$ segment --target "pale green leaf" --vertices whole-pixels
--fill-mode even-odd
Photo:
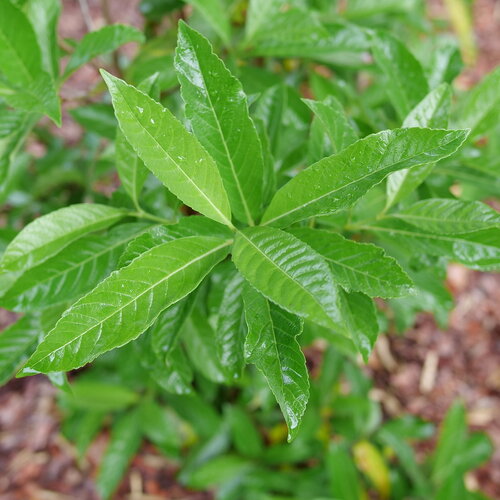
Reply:
[[[103,229],[115,223],[127,214],[122,210],[100,204],[77,204],[60,209],[38,218],[26,226],[7,247],[0,261],[0,282],[12,283],[22,272],[43,262],[58,252],[70,243],[86,233]],[[8,289],[4,288],[4,292]]]
[[[222,0],[188,0],[189,3],[196,7],[226,44],[229,44],[230,40],[231,30],[229,12]]]
[[[131,264],[114,272],[93,290],[74,304],[63,316],[52,331],[45,338],[28,362],[28,367],[41,372],[66,371],[82,366],[107,351],[125,344],[137,337],[151,325],[162,311],[184,297],[199,285],[201,281],[214,265],[227,255],[231,242],[209,237],[189,237],[165,243],[153,248],[134,260]]]
[[[494,227],[500,228],[500,213],[483,203],[479,202],[470,202],[454,199],[444,199],[434,198],[419,201],[407,208],[397,213],[392,215],[425,231],[441,234],[458,234],[471,232]]]
[[[310,247],[290,234],[274,228],[256,227],[237,232],[232,254],[234,263],[243,276],[266,297],[288,311],[328,327],[334,327],[342,324],[338,302],[338,290],[334,282],[328,265],[321,256]]]
[[[295,316],[270,303],[254,289],[247,285],[244,290],[245,317],[248,327],[248,334],[245,344],[245,353],[248,361],[255,364],[265,377],[279,405],[287,423],[289,431],[289,440],[293,439],[296,435],[309,398],[309,378],[304,356],[296,337],[302,332],[302,322]]]
[[[141,430],[138,410],[123,414],[113,425],[110,440],[99,468],[96,484],[99,493],[104,500],[108,500],[118,486],[124,475],[130,462],[138,450],[141,443]]]
[[[447,84],[442,84],[427,95],[409,114],[405,119],[403,123],[403,127],[416,127],[447,128],[451,103],[451,87]],[[407,196],[419,186],[432,171],[434,164],[430,164],[418,166],[410,169],[404,169],[390,174],[387,180],[387,199],[386,208],[388,208]]]
[[[139,399],[139,394],[135,391],[126,387],[112,383],[96,380],[82,378],[77,380],[71,384],[71,394],[68,399],[72,407],[93,411],[108,412],[113,411],[122,410],[136,403]]]
[[[385,88],[389,99],[402,120],[406,117],[413,107],[417,105],[427,94],[429,90],[427,81],[424,74],[422,67],[418,61],[402,42],[388,33],[378,32],[372,36],[372,50],[376,64],[380,67],[385,76]]]
[[[169,190],[190,207],[212,219],[231,226],[231,213],[228,198],[214,160],[199,143],[167,109],[149,97],[123,81],[103,71],[102,73],[111,94],[114,108],[120,126],[126,138],[147,167],[166,185]]]
[[[395,259],[387,255],[383,249],[377,246],[365,243],[359,243],[345,238],[339,234],[322,230],[306,228],[294,228],[289,232],[309,245],[325,259],[330,266],[334,280],[348,291],[362,292],[372,297],[381,297],[386,298],[402,296],[412,292],[413,286],[412,281],[399,265]]]
[[[263,154],[258,134],[248,112],[247,99],[240,83],[228,70],[222,60],[215,55],[208,40],[184,23],[180,23],[175,64],[181,87],[181,93],[186,106],[186,115],[197,138],[215,160],[217,164],[235,217],[251,226],[261,213],[262,196]]]
[[[32,316],[24,316],[14,323],[0,332],[0,385],[2,385],[10,379],[22,365],[35,349],[37,344],[38,338],[41,332],[38,319]]]
[[[131,223],[117,226],[106,234],[85,236],[70,244],[59,253],[23,274],[7,292],[0,302],[2,306],[8,309],[24,312],[39,309],[54,304],[74,299],[90,290],[116,268],[119,258],[125,247],[130,241],[146,231],[149,226],[143,223]]]
[[[342,106],[338,100],[334,96],[330,96],[322,102],[308,99],[302,99],[313,112],[321,124],[323,130],[329,137],[332,148],[332,153],[338,153],[357,140],[357,134],[346,116]]]
[[[325,158],[301,172],[278,191],[272,200],[263,217],[263,223],[282,227],[306,218],[319,215],[326,215],[351,206],[372,187],[380,182],[391,172],[436,161],[452,154],[461,146],[467,136],[468,131],[458,130],[439,130],[411,128],[382,131],[360,140],[336,155]]]
[[[57,26],[61,9],[61,5],[60,0],[29,0],[24,7],[28,18],[35,32],[41,52],[43,69],[55,79],[59,73],[59,50],[57,38]]]
[[[33,112],[46,113],[56,124],[60,124],[61,116],[60,105],[53,80],[49,74],[43,70],[42,55],[34,30],[25,14],[8,0],[3,0],[0,4],[0,59],[2,63],[0,69],[0,85],[0,94],[11,106]]]
[[[65,69],[63,79],[65,79],[78,68],[99,55],[114,51],[122,45],[129,42],[138,42],[140,43],[144,41],[144,36],[142,32],[136,28],[131,26],[119,24],[115,24],[102,27],[100,29],[86,34],[79,43],[71,56]]]

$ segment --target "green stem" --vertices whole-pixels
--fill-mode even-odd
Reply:
[[[175,221],[174,220],[162,218],[149,213],[142,210],[139,210],[135,212],[128,212],[130,216],[149,220],[163,224],[170,225],[175,223]]]

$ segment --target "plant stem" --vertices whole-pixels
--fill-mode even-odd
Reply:
[[[129,212],[130,216],[153,221],[158,222],[162,224],[170,225],[175,223],[175,220],[167,219],[160,217],[154,215],[144,211],[142,209],[135,212]]]

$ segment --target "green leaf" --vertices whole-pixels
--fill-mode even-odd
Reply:
[[[500,270],[500,228],[494,228],[454,235],[448,235],[426,232],[402,221],[388,218],[378,223],[359,227],[361,229],[376,232],[381,237],[404,245],[409,254],[428,254],[446,257],[451,260],[459,262],[470,268],[485,271]]]
[[[111,437],[99,469],[96,483],[98,492],[104,500],[109,499],[121,481],[125,473],[129,463],[138,450],[141,443],[141,431],[138,411],[133,411],[122,416],[114,423],[111,432]]]
[[[427,95],[409,114],[405,119],[403,123],[403,127],[416,127],[447,128],[451,103],[451,87],[447,84],[442,84]],[[404,169],[390,174],[387,180],[387,199],[386,208],[390,208],[393,205],[406,197],[418,187],[432,171],[435,164],[432,163],[408,169]]]
[[[78,68],[99,55],[114,51],[122,45],[131,42],[137,42],[141,43],[145,40],[143,33],[135,27],[119,24],[105,26],[97,30],[86,34],[77,46],[70,58],[64,72],[63,79],[65,79]]]
[[[124,189],[129,195],[137,208],[139,208],[139,196],[141,192],[148,175],[149,171],[128,142],[120,129],[117,129],[115,143],[115,158],[117,171]],[[148,78],[139,84],[138,89],[154,98],[158,93],[158,73],[155,73],[152,77]]]
[[[399,116],[403,120],[411,110],[415,106],[425,97],[429,90],[427,81],[422,68],[418,61],[402,42],[388,33],[378,32],[372,36],[372,50],[375,61],[385,75],[385,88],[388,96]]]
[[[245,457],[256,458],[262,454],[264,447],[262,437],[248,413],[244,409],[234,405],[229,405],[224,408],[226,417],[229,423],[230,428],[234,445],[239,454]]]
[[[334,96],[330,96],[322,102],[306,99],[303,100],[313,112],[320,122],[323,130],[328,136],[333,149],[332,153],[338,153],[357,140],[357,134],[347,118],[343,108],[339,101]]]
[[[104,103],[93,103],[88,105],[82,106],[69,110],[69,113],[74,120],[83,127],[85,131],[95,133],[107,139],[114,139],[116,135],[117,124],[112,107],[108,104]]]
[[[68,397],[73,407],[92,411],[107,412],[122,410],[136,403],[139,399],[139,395],[134,391],[126,387],[114,384],[93,380],[77,379],[71,386],[71,391],[72,395]]]
[[[181,336],[185,344],[188,356],[194,367],[208,379],[216,383],[231,382],[233,381],[226,378],[226,372],[221,363],[216,345],[215,334],[214,330],[210,324],[206,314],[199,305],[192,310],[184,325]]]
[[[444,199],[435,198],[418,201],[409,207],[392,215],[397,218],[409,223],[418,228],[429,232],[441,234],[458,234],[481,230],[495,227],[500,228],[500,213],[491,208],[487,205],[478,201],[470,202],[454,199]]]
[[[328,327],[334,327],[342,323],[338,303],[338,290],[333,281],[329,267],[322,257],[306,244],[290,234],[274,228],[256,227],[237,232],[232,254],[234,263],[243,276],[266,297],[288,311]]]
[[[151,325],[162,311],[182,298],[195,289],[213,266],[227,255],[231,242],[209,237],[189,237],[165,243],[153,248],[134,260],[131,264],[113,273],[93,290],[74,304],[65,314],[43,341],[28,362],[27,367],[41,372],[66,371],[82,366],[107,351],[125,344],[137,337]]]
[[[39,120],[39,115],[28,113],[24,111],[11,109],[3,105],[0,109],[0,182],[2,188],[0,191],[0,201],[3,201],[4,192],[5,187],[8,182],[8,176],[11,171],[11,166],[18,152],[35,123]]]
[[[347,449],[343,444],[332,443],[326,457],[328,474],[331,487],[331,493],[334,498],[345,500],[359,500],[362,496],[362,491],[361,482],[352,458]]]
[[[153,247],[173,240],[190,236],[206,236],[215,237],[223,239],[231,239],[233,234],[227,227],[202,216],[192,216],[181,218],[177,224],[154,226],[149,231],[130,242],[130,243],[120,259],[119,268],[127,265],[137,257]]]
[[[8,381],[22,365],[35,349],[40,333],[40,327],[38,319],[32,316],[24,316],[14,323],[0,332],[0,386]]]
[[[290,440],[296,436],[309,398],[309,378],[304,357],[296,338],[302,331],[302,322],[295,316],[270,303],[254,289],[247,285],[244,292],[245,316],[248,327],[248,334],[245,344],[245,354],[248,361],[256,365],[265,377],[280,407],[288,426]]]
[[[260,214],[262,197],[263,154],[258,134],[248,112],[247,99],[240,83],[228,70],[222,60],[215,55],[208,40],[181,21],[179,28],[175,65],[181,86],[181,93],[186,106],[186,115],[194,132],[201,143],[216,161],[235,216],[241,221],[251,225]]]
[[[355,291],[362,292],[372,297],[378,297],[389,298],[407,295],[413,291],[413,285],[411,280],[395,259],[387,255],[382,248],[371,244],[359,243],[345,238],[339,234],[322,230],[306,228],[294,228],[289,232],[309,245],[325,259],[330,266],[334,280],[348,291]]]
[[[242,294],[244,279],[240,273],[233,269],[228,280],[224,282],[224,289],[217,316],[217,322],[214,330],[215,338],[215,342],[220,362],[225,372],[227,379],[237,379],[241,377],[244,365],[244,341],[246,334],[246,329],[244,319]]]
[[[358,350],[366,363],[372,351],[379,332],[379,328],[376,309],[373,300],[362,293],[348,293],[340,291],[343,301],[343,309],[342,307],[343,318],[347,329]]]
[[[25,10],[28,17],[35,32],[41,52],[43,69],[52,76],[55,80],[59,73],[59,49],[57,39],[57,26],[60,14],[61,8],[60,0],[29,0],[25,6]]]
[[[103,229],[115,223],[127,214],[122,210],[104,205],[94,204],[77,204],[60,209],[38,218],[26,226],[7,247],[0,261],[0,279],[12,280],[7,274],[10,273],[16,277],[22,272],[43,262],[58,252],[70,243],[86,233]]]
[[[228,198],[214,160],[199,143],[167,109],[138,90],[106,72],[102,71],[103,77],[108,85],[119,124],[126,138],[147,167],[166,185],[169,190],[190,207],[208,217],[231,226],[231,213]]]
[[[472,129],[471,139],[485,132],[490,128],[498,123],[498,115],[500,108],[500,94],[498,90],[500,86],[500,68],[497,68],[489,74],[476,86],[470,91],[457,111],[456,123],[460,124],[460,127],[467,127]]]
[[[189,3],[196,7],[226,44],[230,43],[231,29],[228,10],[221,0],[188,0]]]
[[[350,207],[373,186],[379,183],[391,172],[436,161],[452,154],[461,146],[467,136],[467,131],[459,130],[453,131],[411,128],[384,131],[369,136],[358,141],[336,155],[325,158],[301,172],[278,191],[272,200],[263,217],[262,223],[283,227],[312,216],[331,214],[341,209]]]
[[[155,402],[146,400],[141,404],[140,409],[141,423],[140,421],[141,430],[147,437],[151,441],[163,451],[179,450],[181,443],[181,436],[174,420],[171,415]]]
[[[191,382],[193,377],[193,373],[184,353],[178,342],[178,336],[176,332],[170,331],[169,345],[166,352],[159,352],[155,350],[152,344],[152,334],[148,332],[134,342],[134,347],[137,348],[137,354],[141,364],[150,375],[153,380],[163,389],[174,394],[192,394]],[[177,302],[166,311],[179,304]]]
[[[87,292],[116,268],[119,258],[125,247],[130,241],[146,231],[149,226],[143,223],[131,223],[117,226],[104,235],[91,235],[83,237],[72,243],[54,256],[23,274],[7,292],[0,302],[5,308],[24,312],[39,309],[54,304],[71,300]]]
[[[0,73],[5,79],[0,78],[0,94],[11,106],[33,112],[46,113],[56,124],[60,125],[61,117],[60,104],[53,81],[50,75],[43,70],[42,55],[35,33],[26,15],[9,1],[0,1],[0,59],[2,63]]]

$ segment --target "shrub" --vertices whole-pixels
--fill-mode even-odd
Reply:
[[[379,333],[392,325],[404,331],[420,310],[430,310],[445,324],[452,298],[442,283],[450,260],[484,272],[500,268],[500,214],[479,200],[498,194],[498,143],[487,140],[499,131],[500,71],[494,71],[470,92],[457,92],[451,84],[461,69],[458,48],[444,36],[433,34],[418,2],[351,2],[344,12],[326,1],[251,1],[245,12],[245,2],[194,1],[189,24],[181,20],[174,39],[181,2],[142,1],[147,36],[131,26],[109,25],[90,33],[77,43],[68,43],[65,70],[60,73],[56,30],[59,8],[57,0],[18,2],[0,2],[1,97],[1,199],[8,204],[0,265],[1,306],[24,315],[0,336],[0,380],[42,373],[61,389],[60,402],[65,414],[65,431],[82,455],[101,426],[111,421],[111,438],[97,483],[103,497],[110,497],[144,437],[169,456],[183,457],[179,481],[198,489],[217,487],[217,499],[326,498],[358,499],[372,489],[382,498],[481,498],[465,489],[463,475],[489,457],[491,444],[482,434],[468,434],[463,406],[458,403],[449,410],[432,460],[419,465],[408,442],[431,437],[433,427],[411,416],[384,420],[379,405],[369,398],[371,382],[358,363],[358,354],[366,363]],[[129,41],[141,44],[137,56],[119,67],[115,57],[101,72],[112,102],[99,82],[85,104],[69,111],[85,132],[76,148],[66,148],[42,114],[61,125],[60,87],[79,67]],[[323,359],[312,383],[301,346],[313,344]],[[46,153],[36,160],[22,147],[29,135],[45,145]],[[101,191],[115,168],[122,183],[108,199]],[[397,36],[411,19],[414,26],[407,45]],[[171,25],[160,34],[159,21],[166,15]],[[65,373],[87,366],[68,382]],[[430,34],[423,42],[417,35],[423,30]],[[26,172],[35,170],[34,180],[26,179]]]

